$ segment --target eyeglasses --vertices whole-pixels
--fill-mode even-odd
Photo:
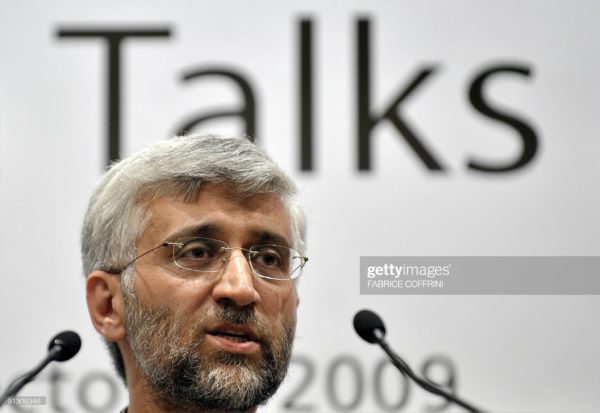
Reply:
[[[304,266],[308,260],[308,257],[303,256],[297,251],[286,246],[267,244],[254,245],[248,249],[236,247],[231,247],[223,241],[206,238],[192,237],[183,237],[171,242],[165,242],[143,253],[128,263],[119,271],[110,271],[117,273],[121,272],[140,258],[162,247],[172,247],[172,256],[174,264],[182,269],[200,273],[208,273],[221,272],[228,260],[232,250],[239,249],[243,251],[253,272],[260,277],[273,280],[291,280],[299,277]]]

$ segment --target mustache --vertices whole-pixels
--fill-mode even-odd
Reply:
[[[218,306],[212,307],[202,314],[202,316],[196,321],[194,330],[198,331],[202,331],[201,326],[214,325],[225,323],[236,325],[243,325],[251,328],[257,336],[259,343],[264,344],[270,344],[273,333],[272,329],[266,321],[263,321],[261,317],[257,316],[255,309],[251,306],[240,307],[231,302],[223,302]]]
[[[228,322],[234,324],[239,324],[252,325],[259,324],[258,320],[255,313],[254,307],[238,307],[231,303],[229,303],[219,307],[217,317],[222,319],[222,321]]]

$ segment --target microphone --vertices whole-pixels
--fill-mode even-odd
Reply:
[[[33,380],[38,373],[48,364],[52,361],[62,362],[70,359],[77,354],[81,347],[81,340],[79,335],[72,331],[63,331],[52,338],[48,346],[48,352],[46,356],[35,368],[19,377],[10,384],[0,398],[0,408],[8,398],[13,397],[28,383]]]
[[[368,310],[360,310],[355,316],[353,321],[354,327],[359,336],[369,343],[377,343],[382,340],[383,340],[386,333],[386,330],[382,320],[378,315]]]
[[[393,352],[385,340],[386,329],[382,319],[375,313],[369,310],[360,310],[354,317],[353,323],[357,334],[367,342],[379,344],[380,346],[389,357],[391,361],[400,371],[405,377],[408,376],[418,385],[429,392],[443,397],[463,407],[469,411],[475,413],[483,413],[483,411],[460,399],[456,396],[447,392],[438,385],[420,378],[412,370],[405,361],[400,358],[397,354]]]
[[[48,346],[48,351],[54,355],[53,360],[61,362],[69,360],[77,354],[81,347],[81,340],[79,335],[72,331],[63,331],[52,338]]]

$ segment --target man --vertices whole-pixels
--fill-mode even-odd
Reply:
[[[298,299],[295,282],[307,259],[304,255],[305,221],[297,202],[295,185],[264,152],[248,139],[216,136],[189,135],[160,142],[112,166],[91,198],[82,233],[82,257],[87,280],[86,298],[93,325],[107,342],[116,369],[128,388],[129,404],[126,413],[225,411],[252,412],[274,394],[285,375],[289,362],[295,328]]]

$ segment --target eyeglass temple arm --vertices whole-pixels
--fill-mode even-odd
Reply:
[[[182,245],[181,243],[169,242],[165,242],[147,251],[136,257],[132,260],[130,261],[118,271],[110,271],[116,273],[121,273],[132,264],[139,259],[143,257],[160,248],[170,246]]]

